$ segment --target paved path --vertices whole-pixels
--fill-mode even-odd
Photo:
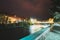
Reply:
[[[50,32],[46,39],[47,40],[60,40],[60,33],[54,32]]]

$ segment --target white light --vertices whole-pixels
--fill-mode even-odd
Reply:
[[[41,26],[39,25],[31,25],[30,28],[30,33],[34,33],[40,30],[41,30]]]
[[[34,23],[38,20],[36,19],[30,18],[30,20],[33,24]]]

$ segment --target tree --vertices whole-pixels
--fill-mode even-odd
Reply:
[[[49,13],[53,16],[55,22],[59,22],[60,20],[60,0],[50,0],[53,2],[51,4],[52,8],[49,8],[49,12],[50,11]]]
[[[2,12],[0,12],[0,23],[3,24],[7,24],[8,20],[8,16],[6,16],[6,13]]]
[[[52,12],[60,12],[60,0],[52,0],[52,6],[54,7],[50,8]]]
[[[60,13],[59,12],[55,12],[54,16],[54,20],[55,22],[59,22],[60,20]]]

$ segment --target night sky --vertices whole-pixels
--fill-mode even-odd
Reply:
[[[51,5],[51,1],[49,0],[0,0],[0,13],[1,11],[4,12],[8,12],[8,14],[15,14],[20,17],[30,17],[30,16],[39,18],[46,19],[52,16],[48,13],[48,11]]]

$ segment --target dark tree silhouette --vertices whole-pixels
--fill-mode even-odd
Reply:
[[[7,24],[8,20],[8,16],[5,16],[8,14],[5,12],[0,12],[0,23],[5,24]]]
[[[60,12],[60,0],[52,0],[52,5],[53,7],[49,9],[53,12]]]

